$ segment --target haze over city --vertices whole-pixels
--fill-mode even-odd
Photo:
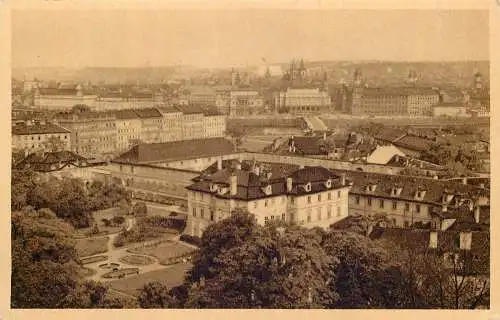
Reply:
[[[187,65],[212,68],[263,64],[264,60],[270,63],[284,63],[295,57],[301,57],[308,61],[329,60],[449,61],[460,60],[489,60],[488,32],[489,18],[488,11],[362,10],[325,10],[321,11],[263,10],[239,11],[63,11],[12,11],[12,67],[133,67]]]

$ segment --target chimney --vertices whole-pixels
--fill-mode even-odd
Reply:
[[[222,158],[218,158],[217,161],[217,169],[218,171],[222,170]]]
[[[286,180],[286,184],[287,192],[291,192],[293,187],[293,179],[290,177],[289,176]]]
[[[477,205],[474,209],[474,219],[476,223],[479,223],[480,217],[480,207],[478,206]]]
[[[260,165],[256,165],[254,169],[254,173],[258,176],[260,176]]]
[[[341,176],[341,185],[344,186],[346,185],[346,177],[345,173],[342,173]]]
[[[465,176],[462,180],[462,184],[465,185],[467,185],[467,179]]]
[[[232,175],[230,178],[230,194],[231,196],[235,196],[237,193],[237,177],[236,175]]]

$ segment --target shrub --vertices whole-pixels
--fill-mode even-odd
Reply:
[[[146,216],[147,214],[147,207],[145,203],[143,202],[138,202],[133,206],[132,213],[134,215],[140,217]]]
[[[180,240],[185,242],[196,246],[199,247],[201,246],[201,238],[196,236],[192,236],[187,234],[184,234],[180,236]]]
[[[115,216],[111,219],[111,223],[116,226],[122,225],[125,221],[125,218],[122,216]]]

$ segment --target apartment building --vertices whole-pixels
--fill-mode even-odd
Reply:
[[[117,142],[116,114],[108,112],[102,112],[66,113],[62,112],[55,115],[55,121],[61,126],[71,131],[71,150],[85,157],[99,157],[113,154],[116,150]]]
[[[139,141],[141,138],[142,123],[136,112],[133,110],[127,109],[129,110],[119,110],[115,111],[116,121],[116,129],[117,135],[116,139],[117,143],[116,146],[118,151],[124,151],[129,149],[134,141]]]
[[[42,150],[47,151],[55,151],[50,149],[52,148],[51,144],[56,144],[63,150],[70,150],[70,136],[71,132],[69,130],[55,124],[42,121],[35,121],[30,120],[26,121],[20,121],[12,125],[12,151],[23,151],[33,152]],[[54,139],[58,139],[58,143],[50,143]]]
[[[161,113],[163,118],[162,121],[162,126],[163,130],[160,138],[161,142],[178,141],[183,139],[182,132],[182,117],[183,115],[181,111],[176,108],[172,107],[161,107],[156,109]]]
[[[327,227],[334,222],[344,218],[348,215],[348,194],[351,186],[343,176],[336,175],[324,167],[309,167],[296,169],[291,165],[287,171],[280,165],[270,165],[264,166],[254,162],[252,164],[237,162],[233,168],[222,168],[222,162],[218,160],[218,169],[215,173],[194,179],[194,183],[188,187],[188,218],[187,233],[196,236],[200,236],[205,228],[212,223],[228,217],[235,209],[243,209],[255,215],[258,223],[263,224],[273,220],[282,220],[286,222],[299,224],[305,227]]]
[[[330,94],[317,88],[288,88],[287,90],[276,95],[275,100],[275,105],[278,110],[284,108],[288,110],[288,112],[296,114],[304,114],[329,112],[332,104]]]

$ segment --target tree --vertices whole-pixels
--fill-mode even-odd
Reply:
[[[30,190],[31,190],[36,186],[38,179],[38,174],[32,170],[22,170],[12,169],[11,174],[11,210],[16,211],[20,210],[28,205],[28,201],[27,197]]]
[[[177,306],[178,304],[175,297],[172,295],[166,286],[159,282],[150,282],[143,287],[140,291],[138,299],[139,305],[143,308],[172,308]]]
[[[143,202],[136,202],[132,209],[132,214],[138,217],[147,215],[147,207],[145,203]]]
[[[46,209],[37,211],[32,208],[27,208],[21,212],[12,213],[11,223],[12,227],[11,237],[12,241],[12,249],[11,304],[13,308],[57,308],[64,307],[64,298],[76,288],[78,283],[78,267],[76,263],[77,256],[72,237],[73,228],[68,224],[57,218],[54,213]]]
[[[185,307],[209,308],[249,308],[253,307],[274,308],[305,308],[324,307],[336,299],[335,292],[330,291],[330,284],[334,276],[331,261],[321,247],[321,235],[315,231],[292,226],[283,229],[272,226],[263,227],[256,224],[254,217],[248,213],[238,212],[230,217],[207,228],[203,235],[200,250],[195,260],[193,269],[188,279],[190,284],[194,285],[189,294]]]
[[[338,300],[329,307],[338,308],[403,308],[412,306],[405,291],[405,287],[401,286],[402,274],[400,270],[390,262],[390,256],[387,252],[363,235],[347,231],[331,231],[325,234],[322,245],[324,249],[337,263],[334,270],[336,276],[335,289],[339,296]]]

